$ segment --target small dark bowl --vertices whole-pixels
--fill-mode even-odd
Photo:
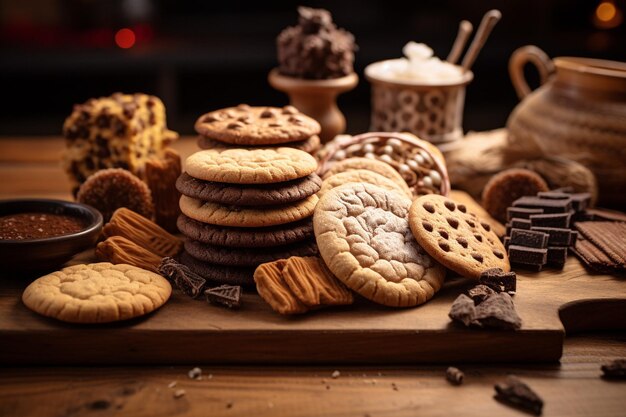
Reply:
[[[0,264],[5,270],[20,272],[47,271],[57,269],[76,254],[94,245],[98,239],[103,225],[103,219],[101,213],[88,205],[66,201],[49,199],[21,199],[17,200],[0,200],[0,216],[30,212],[40,212],[73,216],[82,219],[85,223],[85,228],[79,232],[65,235],[39,239],[15,240],[0,240]]]

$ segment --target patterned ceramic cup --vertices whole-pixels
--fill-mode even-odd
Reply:
[[[387,77],[380,77],[381,69],[388,61],[381,61],[368,65],[365,69],[365,75],[372,87],[372,109],[370,131],[398,132],[407,131],[436,144],[453,141],[462,138],[463,134],[462,123],[465,94],[465,87],[473,80],[473,74],[470,70],[462,74],[461,78],[449,83],[425,84],[408,80],[395,81]]]

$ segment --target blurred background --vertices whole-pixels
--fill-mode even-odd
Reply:
[[[70,113],[73,104],[116,92],[144,92],[160,96],[166,104],[169,127],[183,134],[193,134],[193,122],[203,112],[244,102],[254,105],[284,105],[288,98],[267,85],[267,72],[276,65],[275,38],[283,28],[297,22],[297,5],[328,8],[337,24],[353,33],[359,46],[355,68],[362,81],[354,91],[340,96],[340,106],[347,115],[349,133],[366,132],[369,122],[370,90],[362,69],[373,61],[400,57],[403,45],[410,40],[428,43],[439,57],[445,58],[456,35],[459,20],[468,19],[477,27],[483,14],[492,7],[500,9],[503,15],[473,68],[476,77],[467,90],[464,126],[466,130],[485,130],[503,126],[517,100],[507,72],[508,58],[517,47],[535,43],[551,56],[583,56],[626,61],[626,0],[542,0],[488,1],[442,0],[435,2],[411,2],[391,0],[297,1],[255,1],[105,0],[0,0],[0,77],[3,91],[0,118],[0,135],[59,135],[64,118]],[[538,78],[533,68],[527,68],[529,79],[536,84]]]

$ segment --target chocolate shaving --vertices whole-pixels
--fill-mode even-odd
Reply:
[[[228,308],[239,308],[241,305],[241,298],[242,290],[241,286],[222,285],[217,287],[208,289],[204,291],[204,294],[208,303],[216,305],[224,306]]]
[[[501,402],[531,413],[537,415],[541,415],[543,406],[543,400],[527,385],[515,376],[509,376],[505,382],[498,383],[494,386],[496,393],[495,398]]]
[[[189,269],[186,265],[182,264],[170,257],[164,257],[161,262],[158,268],[159,273],[170,281],[174,283],[177,288],[190,297],[195,298],[199,295],[206,284],[206,280],[202,277]]]
[[[462,371],[455,367],[448,367],[446,371],[446,379],[453,385],[461,385],[463,382],[464,377],[464,373]]]
[[[602,365],[601,368],[604,378],[613,379],[626,379],[626,359],[617,359]]]

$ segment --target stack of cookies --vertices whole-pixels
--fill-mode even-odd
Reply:
[[[181,233],[187,237],[181,261],[208,280],[221,284],[252,285],[254,269],[260,264],[293,256],[309,256],[317,253],[311,217],[318,200],[317,193],[321,186],[321,180],[315,173],[317,166],[316,160],[306,152],[291,148],[253,149],[222,149],[200,151],[190,156],[186,162],[186,171],[179,178],[176,185],[182,196],[180,200],[181,215],[178,220],[178,227]]]
[[[201,135],[198,141],[198,146],[203,149],[248,148],[264,148],[287,147],[295,148],[313,154],[317,152],[320,146],[319,135],[321,128],[318,122],[300,112],[294,106],[286,106],[282,108],[270,107],[252,107],[244,103],[235,107],[227,108],[210,112],[201,116],[195,124],[196,131]]]

